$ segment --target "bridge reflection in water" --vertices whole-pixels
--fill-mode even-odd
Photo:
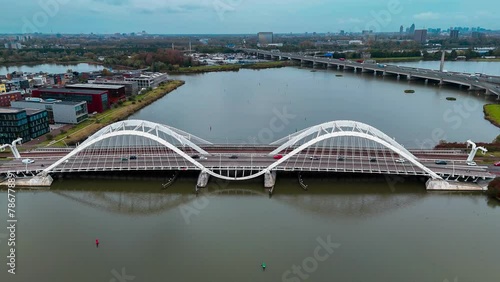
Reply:
[[[66,199],[103,211],[120,214],[146,216],[165,213],[176,209],[187,208],[198,209],[208,207],[211,201],[219,201],[223,199],[232,198],[238,200],[242,198],[257,197],[322,216],[331,217],[339,216],[346,217],[364,217],[371,215],[377,215],[411,205],[417,201],[424,199],[427,195],[418,180],[409,179],[403,183],[398,184],[396,189],[382,177],[370,177],[362,179],[346,178],[342,179],[332,178],[307,180],[310,188],[308,191],[303,191],[296,181],[290,178],[281,178],[279,193],[270,198],[267,192],[260,187],[259,183],[241,183],[218,180],[212,181],[208,187],[198,194],[193,193],[191,188],[191,180],[181,179],[167,190],[161,190],[160,182],[152,181],[94,180],[91,188],[87,182],[75,179],[54,182],[53,188],[47,193],[53,193]],[[72,190],[65,188],[70,186]]]

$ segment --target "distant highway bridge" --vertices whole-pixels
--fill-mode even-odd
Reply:
[[[105,127],[74,148],[50,148],[24,153],[22,157],[36,160],[32,163],[24,162],[18,159],[2,163],[0,167],[0,173],[29,173],[38,174],[27,182],[26,186],[50,186],[52,179],[49,174],[56,173],[123,171],[181,171],[188,170],[201,171],[197,186],[206,187],[210,176],[220,179],[235,181],[247,180],[264,176],[266,188],[273,189],[277,171],[296,172],[319,172],[422,176],[430,178],[435,183],[444,183],[448,180],[475,181],[495,178],[484,166],[467,166],[465,153],[460,151],[424,150],[408,150],[391,138],[379,130],[366,124],[353,121],[333,121],[314,126],[295,133],[266,146],[230,145],[216,145],[178,129],[168,126],[141,120],[125,120]]]
[[[272,60],[289,60],[301,62],[301,64],[311,64],[317,66],[330,67],[347,70],[351,69],[357,72],[371,72],[376,74],[389,75],[400,77],[405,77],[409,80],[421,79],[429,81],[434,81],[440,84],[453,84],[466,87],[470,90],[481,90],[487,95],[496,95],[500,100],[500,85],[497,79],[493,80],[483,78],[469,74],[449,72],[442,72],[435,70],[419,68],[404,67],[395,65],[381,64],[361,63],[348,60],[342,60],[331,58],[310,56],[301,54],[277,52],[255,49],[242,48],[238,49],[248,53],[254,54],[262,58]]]

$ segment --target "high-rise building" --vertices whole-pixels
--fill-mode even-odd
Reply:
[[[410,27],[409,33],[412,34],[414,34],[415,30],[415,24],[412,24]]]
[[[459,34],[459,30],[450,30],[450,39],[458,39]]]
[[[400,27],[400,33],[402,34],[404,32],[404,28],[402,24]]]
[[[274,43],[273,39],[273,33],[271,32],[259,32],[258,35],[258,42],[260,46],[266,46],[266,45]]]
[[[415,30],[414,36],[414,40],[417,42],[421,43],[425,43],[427,40],[427,30],[425,29],[418,29],[420,30]]]

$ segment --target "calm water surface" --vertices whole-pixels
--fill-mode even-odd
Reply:
[[[213,183],[197,198],[192,192],[195,179],[181,179],[165,192],[160,192],[162,180],[66,180],[56,182],[50,192],[20,192],[17,199],[18,207],[17,251],[18,265],[16,277],[5,273],[7,247],[3,239],[0,248],[2,266],[1,281],[111,281],[114,277],[113,270],[135,276],[137,281],[294,281],[297,275],[285,273],[295,265],[302,266],[305,260],[309,281],[443,281],[447,280],[492,282],[498,280],[497,264],[498,250],[493,244],[500,235],[500,208],[480,194],[426,193],[421,182],[399,183],[391,189],[383,179],[360,182],[337,181],[304,177],[311,190],[303,192],[295,179],[279,178],[275,195],[271,199],[260,187],[260,181],[240,184]],[[329,255],[316,265],[308,262],[320,244],[318,240],[335,243],[331,255],[321,249],[320,256]],[[0,193],[0,206],[6,207],[6,193]],[[259,266],[264,260],[269,268],[263,273]],[[99,249],[94,246],[95,237],[100,239]],[[6,222],[5,212],[0,214],[0,221]]]
[[[469,281],[498,282],[498,248],[495,243],[500,236],[500,206],[479,193],[426,193],[423,181],[395,178],[354,178],[360,181],[303,175],[309,191],[302,191],[295,176],[278,175],[274,196],[270,199],[262,187],[262,179],[240,183],[229,183],[211,180],[209,186],[197,196],[193,193],[196,177],[182,174],[175,184],[163,192],[161,188],[166,179],[100,179],[94,178],[57,180],[50,191],[19,192],[16,199],[17,231],[17,275],[8,275],[6,267],[8,251],[6,229],[0,230],[0,281],[72,281],[76,282],[99,281],[107,282],[130,281],[369,281],[376,282],[399,281]],[[500,132],[482,118],[482,104],[491,102],[483,96],[449,87],[440,88],[415,82],[350,73],[338,78],[333,70],[312,72],[308,69],[287,68],[281,69],[181,76],[188,83],[132,117],[168,124],[213,141],[266,143],[311,125],[337,119],[353,119],[373,125],[409,147],[418,147],[425,139],[431,145],[440,129],[448,140],[464,141],[470,138],[477,141],[490,140]],[[0,222],[6,226],[7,194],[4,190],[0,194]],[[271,119],[281,115],[283,127],[270,126]],[[331,254],[325,251],[320,242],[332,242]],[[261,134],[265,128],[274,128],[271,137]],[[416,94],[404,94],[403,89],[416,89]],[[259,266],[263,261],[269,266],[264,273]],[[317,248],[322,261],[313,259]],[[448,96],[458,98],[455,102],[445,101]],[[96,237],[101,241],[98,249],[94,244]],[[283,111],[295,117],[283,118]],[[293,272],[299,265],[302,273]]]
[[[81,63],[77,64],[51,64],[31,65],[9,66],[0,66],[0,74],[4,74],[11,73],[15,71],[19,71],[31,73],[37,73],[41,72],[48,73],[66,73],[68,69],[70,69],[76,72],[83,72],[98,71],[104,68],[102,65],[98,65],[85,63]]]
[[[268,144],[282,137],[311,126],[334,120],[353,120],[366,123],[379,129],[409,148],[432,147],[441,140],[464,142],[469,139],[490,142],[500,133],[500,129],[484,119],[482,108],[484,104],[497,102],[492,97],[488,97],[451,86],[440,87],[419,81],[398,80],[393,77],[375,77],[371,74],[356,74],[351,72],[321,71],[311,72],[310,69],[284,68],[285,69],[247,70],[236,72],[213,73],[175,77],[186,81],[185,85],[129,118],[148,120],[173,126],[216,143],[251,143]],[[288,117],[272,125],[274,119],[282,117],[286,113]],[[404,89],[415,89],[415,94],[405,94]],[[447,101],[445,97],[456,97],[457,101]],[[342,78],[335,75],[342,74]]]
[[[471,73],[483,73],[491,75],[500,76],[500,62],[496,61],[494,62],[472,61],[446,61],[444,69],[449,71]],[[438,70],[440,69],[440,61],[419,61],[417,62],[400,62],[394,63],[395,65],[406,66],[431,69]]]

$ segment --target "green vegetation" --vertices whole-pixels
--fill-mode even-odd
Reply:
[[[415,93],[415,90],[409,89],[403,91],[406,93]]]
[[[197,73],[213,72],[226,71],[238,71],[243,68],[250,69],[257,69],[276,68],[288,66],[293,65],[293,63],[286,61],[275,61],[271,62],[261,62],[253,64],[237,65],[225,65],[207,66],[185,67],[180,67],[168,73],[172,74],[176,74]]]
[[[452,101],[456,101],[457,99],[454,97],[446,97],[446,100]]]
[[[155,89],[134,97],[130,97],[127,101],[122,103],[121,105],[117,104],[117,107],[96,115],[92,118],[80,124],[74,126],[65,133],[57,136],[53,137],[55,143],[51,145],[56,146],[61,146],[65,144],[72,145],[82,141],[100,129],[110,124],[124,119],[157,100],[176,89],[184,84],[184,81],[174,80],[160,85],[159,87]],[[53,142],[46,142],[41,145],[47,145]]]
[[[176,74],[197,73],[213,72],[228,71],[239,71],[240,67],[239,65],[218,65],[214,66],[207,66],[185,67],[180,67],[171,71],[169,71],[169,74]]]
[[[487,193],[489,196],[494,197],[500,200],[500,177],[497,177],[489,183]]]
[[[485,115],[485,119],[489,120],[490,122],[499,127],[500,127],[500,104],[487,104],[489,105],[485,105],[483,109]]]
[[[271,62],[262,62],[251,64],[242,65],[241,68],[256,69],[276,68],[277,68],[294,65],[292,62],[288,61],[273,61]]]

